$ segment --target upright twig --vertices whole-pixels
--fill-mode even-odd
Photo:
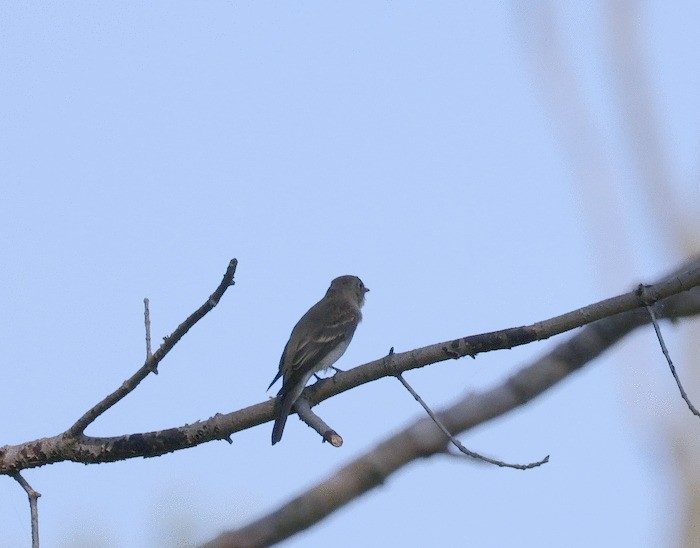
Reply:
[[[32,548],[39,548],[39,534],[38,511],[38,499],[41,495],[40,493],[34,490],[18,471],[11,474],[11,475],[24,489],[28,496],[30,506],[32,541]]]
[[[98,417],[134,390],[138,385],[149,373],[154,372],[158,365],[181,338],[201,319],[216,306],[227,289],[235,283],[233,278],[237,267],[237,259],[233,258],[230,262],[221,282],[205,303],[201,306],[176,328],[170,336],[166,337],[158,349],[144,364],[138,371],[123,383],[120,387],[89,410],[72,426],[64,434],[70,437],[74,437],[84,432],[85,428]]]
[[[151,339],[151,326],[149,304],[149,299],[144,297],[144,317],[145,329],[146,351],[146,360],[148,361],[152,358]],[[154,373],[158,374],[157,373],[157,369],[154,369]]]

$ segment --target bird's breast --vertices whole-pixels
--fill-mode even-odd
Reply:
[[[317,372],[328,369],[332,365],[342,356],[348,347],[350,342],[349,340],[344,340],[339,344],[324,357],[318,363],[314,369],[315,372]]]

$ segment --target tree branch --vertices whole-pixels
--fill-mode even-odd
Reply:
[[[39,533],[38,510],[38,499],[42,493],[36,492],[18,471],[10,475],[22,486],[26,493],[27,493],[30,507],[31,522],[32,542],[32,548],[39,548]]]
[[[526,464],[511,464],[484,456],[468,449],[458,440],[453,436],[447,428],[419,395],[404,378],[400,373],[396,377],[423,408],[433,421],[455,447],[465,456],[501,467],[514,468],[512,469],[526,470],[538,467],[549,462],[549,455],[539,461]]]
[[[663,337],[652,305],[645,303],[645,292],[646,288],[641,284],[638,291],[650,317],[652,323],[663,354],[666,359],[670,370],[680,392],[681,397],[685,402],[690,410],[695,416],[700,417],[700,413],[690,400],[681,382],[666,345]]]
[[[283,540],[311,526],[351,501],[381,484],[392,474],[415,460],[445,453],[449,440],[430,418],[421,418],[405,429],[382,442],[326,479],[273,512],[239,529],[221,535],[203,546],[209,548],[268,546]],[[634,298],[641,307],[597,320],[531,364],[523,368],[501,384],[478,394],[469,394],[436,414],[450,432],[459,433],[513,410],[541,394],[595,358],[637,327],[649,323],[650,316],[633,292],[623,297]],[[658,301],[657,311],[660,318],[673,319],[695,315],[700,312],[700,287]],[[686,268],[697,269],[700,256],[664,280],[676,280],[680,287],[688,289],[687,278],[681,274]],[[367,367],[369,363],[345,374]],[[337,390],[344,391],[341,385]]]
[[[141,433],[106,438],[84,436],[79,422],[65,433],[20,444],[0,447],[0,475],[62,461],[70,461],[88,464],[117,461],[137,457],[152,457],[219,439],[227,439],[231,434],[268,422],[274,418],[274,400],[268,400],[228,414],[217,414],[208,420],[155,432]],[[449,359],[514,346],[548,338],[563,331],[591,323],[600,318],[609,317],[592,325],[595,329],[620,323],[626,333],[650,320],[635,290],[617,297],[532,325],[466,337],[380,358],[317,383],[304,390],[303,395],[312,406],[326,399],[368,382]],[[696,257],[682,269],[647,289],[648,301],[657,301],[658,317],[675,318],[700,314],[700,257]],[[223,283],[210,299],[193,317],[211,303],[216,304],[227,286]],[[167,341],[186,333],[188,318]],[[166,342],[152,357],[159,361],[172,346],[165,347]],[[517,403],[522,404],[532,396],[525,390]],[[229,266],[231,276],[235,268],[235,259]],[[145,371],[145,365],[134,377]],[[446,423],[451,432],[455,430]]]
[[[317,415],[312,411],[309,402],[303,397],[299,397],[293,406],[301,419],[309,426],[321,435],[324,441],[328,442],[334,447],[341,447],[343,443],[342,437],[329,426]]]
[[[217,288],[202,306],[201,306],[182,323],[177,328],[169,337],[165,337],[158,350],[147,359],[142,367],[116,390],[88,411],[72,426],[65,432],[64,437],[75,437],[82,434],[87,427],[102,414],[134,390],[143,379],[151,372],[156,372],[158,365],[181,338],[201,319],[216,306],[227,289],[235,283],[233,279],[237,265],[237,261],[234,257],[230,262],[221,282]]]
[[[151,323],[150,318],[149,299],[144,297],[144,320],[145,330],[146,352],[146,361],[150,360],[152,356],[151,339]],[[157,368],[152,371],[157,375]]]

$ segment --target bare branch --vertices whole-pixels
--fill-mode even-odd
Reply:
[[[626,312],[635,312],[628,317],[634,318],[637,326],[648,321],[635,290],[628,293],[596,303],[532,325],[469,336],[383,357],[347,371],[338,372],[330,379],[325,379],[310,386],[304,392],[313,406],[330,397],[368,382],[446,360],[476,355],[483,352],[510,348],[549,338],[557,334]],[[684,265],[687,270],[679,270],[652,286],[647,287],[649,301],[654,302],[696,287],[700,284],[700,255]],[[676,309],[694,316],[697,312],[692,311],[700,299],[700,290],[693,289],[693,298],[685,296],[686,305],[679,303]]]
[[[429,418],[422,418],[400,432],[383,441],[315,486],[269,514],[237,530],[225,533],[203,546],[209,548],[265,546],[279,542],[311,526],[363,494],[381,485],[392,474],[413,461],[445,453],[447,440],[443,431]],[[649,323],[649,316],[642,307],[595,321],[533,363],[523,368],[501,384],[479,394],[470,394],[435,414],[450,432],[462,432],[515,409],[541,394],[595,358],[637,327]],[[658,317],[673,319],[698,314],[700,310],[700,289],[696,289],[667,298],[657,304]],[[676,279],[679,284],[687,289],[687,277],[674,273],[665,280]],[[386,362],[385,369],[395,367],[394,354],[372,363]],[[697,269],[698,257],[686,265],[679,272],[689,267]],[[347,375],[365,368],[368,364],[342,374]],[[340,373],[333,378],[339,384],[344,383]],[[384,376],[395,373],[384,371]]]
[[[158,349],[135,374],[128,379],[116,390],[88,411],[72,426],[64,434],[69,437],[74,437],[82,434],[89,424],[135,389],[142,380],[151,372],[155,372],[158,365],[179,340],[201,319],[216,306],[227,289],[235,283],[233,278],[237,267],[237,261],[234,257],[230,262],[221,282],[205,303],[201,306],[182,323],[177,328],[169,337],[165,337],[163,342]]]
[[[324,441],[328,442],[334,447],[341,447],[343,443],[342,437],[325,423],[321,418],[312,411],[309,402],[303,397],[299,397],[293,406],[300,418],[303,421],[321,435]]]
[[[32,548],[39,548],[39,534],[38,511],[38,499],[42,494],[34,490],[18,471],[11,474],[11,475],[22,487],[25,491],[27,493],[30,507],[32,539]]]
[[[668,363],[670,370],[679,389],[681,396],[686,403],[691,412],[696,416],[700,417],[700,413],[690,400],[681,382],[671,358],[668,350],[660,330],[656,316],[653,310],[653,306],[647,303],[645,297],[646,287],[640,283],[638,290],[639,295],[649,314],[658,340],[662,351]]]
[[[420,396],[404,378],[400,373],[395,376],[420,404],[435,423],[448,438],[451,443],[463,454],[474,459],[499,466],[523,470],[531,469],[543,465],[549,461],[549,455],[539,461],[523,465],[521,464],[510,464],[483,456],[466,448],[460,441],[455,438]]]
[[[457,355],[467,355],[524,344],[529,341],[547,338],[564,330],[584,325],[608,313],[610,317],[593,323],[586,332],[596,332],[614,327],[619,332],[618,339],[636,327],[650,321],[635,291],[531,326],[471,336],[381,358],[350,370],[338,373],[331,379],[326,379],[308,388],[302,393],[311,406],[352,388],[374,380],[449,359]],[[225,415],[219,413],[205,421],[166,430],[107,438],[88,437],[70,432],[17,445],[0,447],[0,475],[66,460],[84,463],[110,462],[137,457],[152,457],[218,439],[226,439],[233,433],[265,423],[274,418],[274,400],[268,400]],[[657,303],[657,315],[662,318],[676,318],[700,314],[700,268],[700,257],[696,258],[682,269],[648,289],[650,300],[665,299]],[[562,371],[556,371],[555,378],[550,379],[551,372],[535,373],[536,387],[519,387],[520,377],[512,380],[511,392],[517,396],[512,405],[500,410],[498,414],[524,403],[594,357],[584,353],[573,361],[564,362]],[[450,431],[456,432],[454,425],[441,419]],[[614,342],[605,340],[598,353]],[[494,408],[493,404],[484,405],[486,410]],[[444,434],[440,433],[440,439],[445,442]],[[154,353],[154,360],[161,351]],[[577,324],[570,318],[578,318]]]
[[[150,360],[152,356],[151,343],[151,326],[149,304],[149,298],[144,298],[144,319],[145,327],[146,349],[146,361]],[[157,375],[157,369],[153,368],[153,372]]]

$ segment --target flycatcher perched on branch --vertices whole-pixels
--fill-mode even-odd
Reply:
[[[288,414],[312,375],[333,365],[345,352],[362,317],[361,310],[365,300],[365,293],[369,291],[358,277],[346,274],[333,280],[324,297],[306,312],[295,326],[282,354],[278,372],[267,390],[282,376],[283,384],[277,395],[276,416],[272,434],[272,445],[280,441]]]

